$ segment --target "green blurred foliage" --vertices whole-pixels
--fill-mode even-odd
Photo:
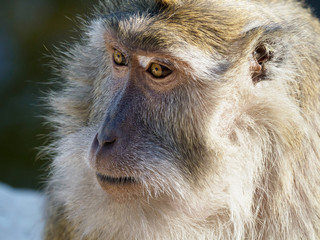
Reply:
[[[41,189],[47,173],[43,170],[47,164],[42,160],[36,160],[37,152],[36,148],[44,144],[45,138],[39,136],[48,134],[48,129],[44,128],[42,116],[46,114],[46,110],[41,105],[40,97],[44,96],[43,92],[54,86],[48,84],[52,76],[50,68],[50,58],[44,57],[54,50],[54,46],[77,37],[77,33],[73,31],[77,22],[75,17],[88,14],[94,1],[86,0],[0,0],[0,180],[16,187],[33,188]],[[308,0],[316,10],[320,7],[319,0]]]

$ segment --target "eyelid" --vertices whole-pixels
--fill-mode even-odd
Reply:
[[[171,70],[173,67],[173,63],[170,61],[166,59],[162,59],[154,58],[156,59],[152,59],[149,63],[148,68],[154,63],[158,64],[167,68]]]

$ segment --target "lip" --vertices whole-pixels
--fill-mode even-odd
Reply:
[[[99,181],[105,183],[103,184],[120,185],[126,185],[133,184],[137,183],[137,181],[134,177],[130,176],[128,176],[114,177],[98,173],[96,173],[96,176]]]

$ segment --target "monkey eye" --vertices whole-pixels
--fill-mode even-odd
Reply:
[[[115,64],[120,65],[126,65],[126,59],[124,55],[119,51],[118,50],[114,50],[113,55],[113,59],[115,63]]]
[[[169,75],[172,71],[168,68],[164,66],[157,63],[152,63],[148,69],[147,72],[149,72],[153,77],[158,78],[163,78]]]

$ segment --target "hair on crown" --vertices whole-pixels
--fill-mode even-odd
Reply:
[[[177,0],[156,0],[161,4],[166,6],[170,6],[174,5],[179,1]]]

